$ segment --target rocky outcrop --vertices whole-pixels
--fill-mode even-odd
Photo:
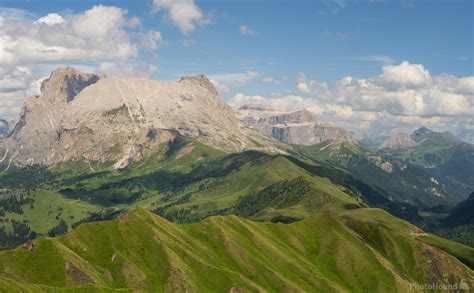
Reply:
[[[261,124],[268,124],[272,125],[285,124],[294,124],[309,123],[316,122],[314,115],[310,112],[306,110],[302,110],[294,112],[282,114],[268,117],[269,118],[263,118],[258,122]]]
[[[183,77],[177,84],[143,78],[100,77],[68,69],[61,69],[53,72],[50,78],[43,83],[41,96],[29,98],[23,108],[20,119],[9,138],[14,154],[14,158],[22,163],[33,164],[37,163],[49,165],[63,161],[79,159],[116,162],[116,167],[125,166],[131,161],[152,153],[173,141],[177,134],[199,138],[209,144],[234,150],[238,150],[255,145],[248,139],[252,131],[245,128],[235,116],[233,110],[221,99],[212,83],[203,75]]]
[[[306,110],[302,110],[289,113],[281,113],[263,106],[246,105],[241,107],[237,111],[238,115],[243,122],[248,126],[257,130],[282,142],[290,144],[309,145],[316,144],[330,140],[336,142],[356,143],[345,129],[336,126],[319,124],[316,120],[313,113]]]
[[[416,145],[416,142],[411,138],[409,134],[402,132],[398,132],[392,136],[386,140],[386,141],[381,144],[380,148],[385,149],[399,149],[408,148]]]
[[[27,164],[34,164],[43,162],[49,153],[49,151],[58,140],[60,126],[65,110],[77,94],[86,87],[98,81],[99,77],[97,75],[84,73],[71,68],[64,68],[53,71],[48,79],[44,80],[41,86],[41,92],[40,96],[34,96],[27,99],[22,108],[19,120],[14,127],[9,136],[10,149],[14,151],[14,159]]]
[[[95,83],[99,80],[99,76],[88,73],[84,73],[72,68],[61,68],[52,72],[49,78],[43,81],[41,87],[41,97],[54,103],[70,103],[76,95],[83,89],[88,86]]]
[[[304,124],[282,125],[262,125],[256,126],[256,128],[280,141],[290,144],[307,145],[311,145],[321,143],[321,142],[330,140],[336,142],[341,142],[356,143],[354,141],[345,129],[329,125],[319,125],[315,123],[308,123]]]

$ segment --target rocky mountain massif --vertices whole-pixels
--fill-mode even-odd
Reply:
[[[339,143],[343,143],[356,144],[356,142],[345,129],[330,125],[319,124],[312,113],[306,110],[302,110],[289,113],[282,113],[271,109],[262,105],[255,104],[253,105],[245,105],[236,110],[237,115],[246,125],[278,140],[287,144],[310,145],[316,144],[328,140]]]
[[[142,78],[99,77],[93,74],[86,74],[70,68],[56,69],[41,87],[41,95],[29,98],[22,109],[21,118],[6,141],[13,160],[28,164],[39,163],[49,165],[71,160],[84,159],[89,161],[114,162],[116,168],[122,167],[135,160],[163,149],[175,139],[177,133],[202,139],[211,145],[235,151],[254,146],[249,136],[255,140],[259,140],[259,135],[246,129],[234,115],[232,110],[218,95],[217,91],[207,78],[201,75],[193,77],[186,76],[176,83],[170,83]]]

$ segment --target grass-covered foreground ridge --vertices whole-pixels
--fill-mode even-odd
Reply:
[[[379,209],[356,209],[337,213],[326,211],[318,213],[303,220],[289,224],[250,221],[236,216],[214,216],[194,224],[178,224],[172,223],[143,209],[137,209],[114,220],[83,224],[69,234],[55,238],[40,238],[14,250],[0,252],[0,291],[12,292],[20,290],[32,292],[65,290],[70,292],[120,289],[151,292],[254,292],[260,291],[281,292],[289,291],[326,292],[407,292],[411,283],[423,284],[427,283],[450,284],[464,282],[473,287],[473,271],[444,250],[454,244],[453,250],[472,262],[474,257],[473,249],[449,241],[437,242],[430,236],[419,232],[416,227]]]

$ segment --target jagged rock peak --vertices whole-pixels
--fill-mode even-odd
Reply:
[[[72,101],[76,95],[86,87],[97,82],[100,78],[99,76],[91,73],[85,73],[73,68],[60,68],[53,71],[50,76],[42,82],[41,89],[41,96],[45,99],[47,99],[55,103],[68,103]]]
[[[401,149],[413,146],[417,143],[411,138],[411,137],[408,133],[402,132],[397,132],[385,141],[380,147],[383,149]]]
[[[273,125],[278,124],[282,124],[295,123],[297,124],[311,122],[316,122],[316,120],[313,114],[307,110],[299,110],[301,111],[297,111],[285,114],[278,115],[272,116],[268,118],[268,123]]]
[[[180,81],[179,82],[184,84],[187,83],[191,83],[196,84],[202,87],[207,89],[210,92],[216,96],[218,95],[217,89],[215,87],[212,83],[206,76],[202,74],[197,74],[199,75],[192,76],[188,76],[188,75],[181,77]]]

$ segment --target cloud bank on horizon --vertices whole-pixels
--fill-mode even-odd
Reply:
[[[450,73],[437,68],[435,73],[430,72],[429,66],[413,61],[409,55],[397,58],[382,54],[362,54],[354,48],[344,49],[344,46],[359,46],[355,33],[345,31],[331,22],[314,28],[321,43],[311,43],[309,47],[331,46],[335,52],[342,49],[344,55],[356,51],[351,58],[344,60],[353,74],[344,73],[345,68],[341,66],[340,78],[307,78],[319,75],[317,71],[311,71],[311,67],[326,66],[329,73],[332,68],[295,44],[288,46],[294,52],[285,59],[278,55],[279,47],[271,43],[292,38],[281,31],[273,38],[274,30],[238,12],[234,15],[221,5],[206,7],[193,0],[155,0],[139,11],[126,7],[99,5],[69,9],[50,7],[51,12],[45,13],[14,7],[0,8],[0,118],[12,119],[17,115],[24,100],[29,96],[38,94],[41,82],[56,67],[70,65],[82,70],[114,75],[159,77],[174,81],[179,75],[200,72],[207,74],[220,93],[235,107],[250,103],[262,103],[282,111],[291,111],[306,108],[316,113],[321,121],[336,124],[360,133],[389,133],[395,130],[427,126],[435,129],[457,131],[474,128],[474,77],[471,69]],[[321,17],[337,18],[350,8],[346,1],[322,1],[320,6],[313,7]],[[359,73],[350,62],[373,63],[370,70],[364,69]],[[456,62],[472,62],[472,53],[468,56],[455,57]],[[293,22],[295,33],[300,35],[298,23]],[[222,44],[226,39],[231,51]],[[226,59],[226,53],[236,57]],[[264,19],[271,23],[271,15]],[[186,62],[182,56],[191,60]],[[251,58],[260,54],[260,58]]]
[[[300,73],[299,79],[296,87],[296,93],[278,97],[265,97],[258,95],[250,96],[239,92],[228,102],[235,107],[239,107],[245,104],[262,104],[273,109],[283,111],[295,111],[301,109],[307,109],[317,114],[323,121],[336,123],[349,129],[370,132],[370,130],[410,128],[423,125],[434,128],[446,129],[463,128],[472,126],[474,114],[474,76],[458,78],[452,75],[444,74],[432,76],[428,70],[419,64],[413,64],[406,61],[399,64],[383,66],[381,74],[364,79],[350,76],[341,79],[331,83],[308,79],[304,73]]]

